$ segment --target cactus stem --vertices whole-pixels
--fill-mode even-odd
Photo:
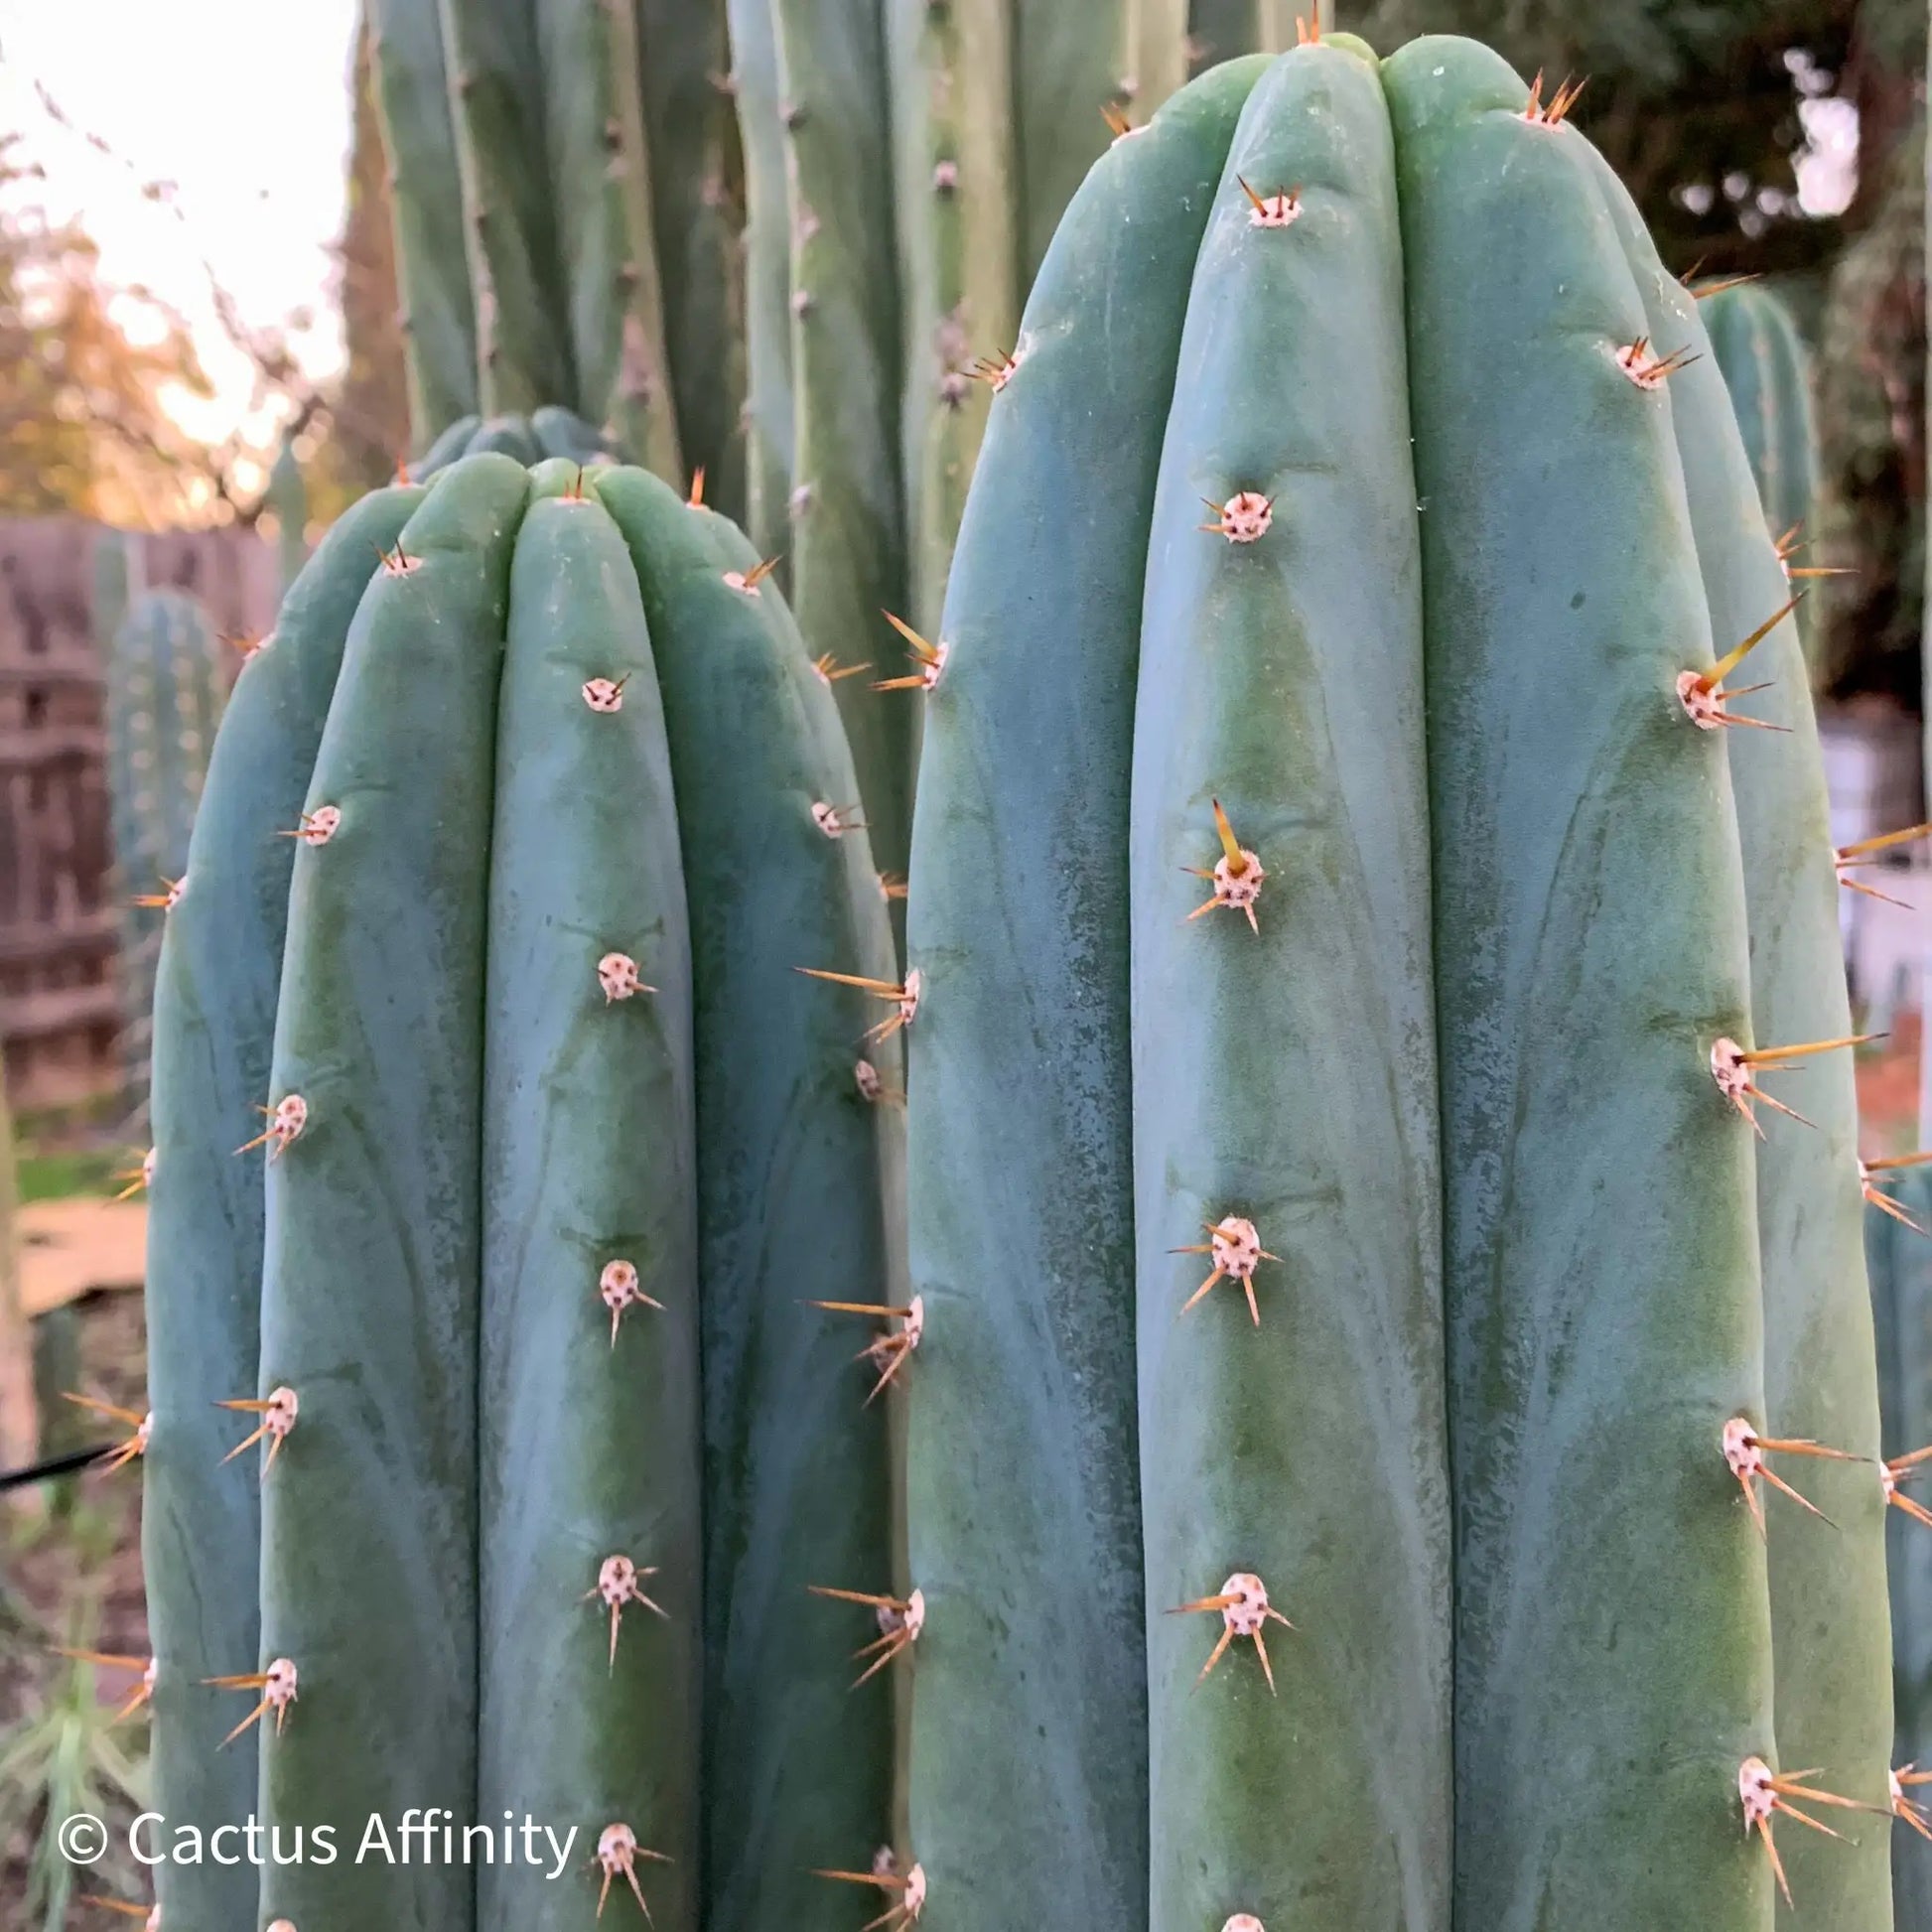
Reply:
[[[1231,543],[1257,541],[1271,527],[1274,498],[1262,496],[1258,491],[1242,490],[1220,504],[1209,498],[1200,499],[1217,515],[1215,521],[1198,526],[1202,531],[1221,534]]]
[[[884,1868],[863,1872],[814,1867],[812,1875],[837,1881],[875,1886],[897,1896],[888,1910],[869,1922],[860,1932],[879,1932],[883,1929],[917,1922],[926,1899],[926,1880],[922,1866],[914,1863],[904,1876]]]
[[[861,1058],[855,1063],[854,1072],[855,1083],[862,1097],[870,1103],[902,1104],[905,1098],[903,1089],[886,1087],[876,1067],[869,1059]]]
[[[812,669],[821,682],[829,687],[839,680],[861,674],[872,668],[871,662],[866,662],[850,665],[841,665],[833,653],[827,652],[813,660]]]
[[[866,1033],[864,1036],[869,1041],[885,1039],[902,1028],[909,1028],[915,1019],[921,992],[922,978],[918,968],[909,969],[902,984],[826,970],[799,967],[794,969],[802,974],[830,982],[859,988],[873,997],[895,1003],[897,1011]]]
[[[582,695],[587,707],[597,714],[613,714],[621,710],[623,689],[629,678],[627,673],[624,678],[615,680],[599,677],[586,681],[582,687]]]
[[[668,1613],[642,1590],[641,1581],[658,1574],[656,1567],[638,1568],[630,1558],[621,1554],[615,1554],[602,1560],[596,1585],[580,1600],[602,1602],[610,1609],[609,1664],[614,1672],[622,1611],[627,1604],[636,1603],[668,1621]]]
[[[1925,1806],[1907,1795],[1905,1787],[1921,1785],[1932,1781],[1932,1772],[1921,1772],[1910,1762],[1888,1773],[1891,1814],[1904,1821],[1922,1837],[1932,1841],[1932,1828]]]
[[[1677,681],[1677,695],[1691,721],[1704,731],[1731,724],[1784,732],[1787,728],[1737,716],[1725,709],[1730,700],[1768,687],[1765,683],[1726,692],[1723,687],[1725,679],[1742,662],[1745,656],[1795,611],[1804,594],[1800,592],[1715,664],[1708,672],[1681,672]]]
[[[1017,346],[1014,351],[996,351],[993,355],[977,358],[968,372],[975,378],[987,382],[995,395],[1002,392],[1027,357],[1024,348]]]
[[[281,1735],[289,1709],[297,1700],[298,1673],[295,1664],[287,1658],[277,1658],[261,1673],[221,1676],[203,1680],[207,1686],[222,1689],[260,1690],[263,1694],[256,1706],[222,1740],[223,1747],[237,1738],[272,1710],[276,1734]]]
[[[597,978],[608,1004],[627,1000],[641,993],[655,993],[658,989],[642,982],[636,961],[628,955],[614,951],[601,957],[597,966]]]
[[[1250,225],[1257,228],[1284,228],[1293,224],[1302,214],[1301,191],[1299,187],[1274,192],[1264,197],[1256,192],[1246,179],[1237,175],[1236,179],[1251,205]]]
[[[278,836],[296,839],[307,845],[316,846],[327,844],[340,827],[342,815],[339,807],[327,804],[302,814],[298,827],[280,832]]]
[[[1909,1228],[1922,1234],[1932,1233],[1906,1210],[1903,1205],[1879,1186],[1872,1176],[1885,1173],[1917,1167],[1932,1162],[1932,1150],[1914,1154],[1869,1161],[1860,1160],[1859,1167],[1863,1198],[1869,1204]]]
[[[1739,1483],[1761,1535],[1766,1534],[1766,1522],[1756,1484],[1760,1477],[1824,1522],[1832,1521],[1770,1468],[1764,1457],[1771,1453],[1788,1453],[1844,1461],[1864,1460],[1847,1451],[1826,1447],[1808,1439],[1770,1439],[1759,1436],[1744,1417],[1733,1417],[1725,1424],[1722,1441],[1725,1460]]]
[[[1212,881],[1213,896],[1187,915],[1189,922],[1220,905],[1244,912],[1252,930],[1259,934],[1255,903],[1267,875],[1255,851],[1240,846],[1217,798],[1210,801],[1224,855],[1211,869],[1183,868],[1191,876]]]
[[[234,1459],[266,1437],[270,1446],[261,1470],[264,1481],[283,1443],[295,1427],[299,1411],[299,1402],[295,1391],[285,1385],[276,1387],[266,1399],[232,1399],[219,1401],[215,1406],[228,1410],[260,1415],[262,1420],[258,1427],[221,1459],[223,1464]]]
[[[781,559],[780,554],[759,562],[749,573],[730,570],[723,573],[723,581],[731,588],[747,596],[756,597],[759,595],[759,585],[774,570]]]
[[[808,1592],[821,1597],[868,1606],[876,1611],[881,1635],[852,1653],[855,1660],[873,1659],[850,1687],[855,1691],[916,1643],[922,1632],[926,1606],[922,1591],[914,1587],[904,1599],[886,1594],[867,1593],[826,1587],[808,1586]]]
[[[1878,1812],[1882,1809],[1808,1786],[1804,1781],[1819,1774],[1817,1768],[1782,1774],[1773,1772],[1762,1759],[1751,1755],[1740,1763],[1737,1782],[1747,1836],[1754,1829],[1761,1836],[1787,1905],[1794,1903],[1783,1865],[1773,1840],[1772,1814],[1783,1814],[1827,1836],[1845,1842],[1844,1835],[1831,1829],[1787,1801],[1794,1798],[1852,1810]]]
[[[951,646],[943,639],[935,644],[928,641],[902,620],[887,610],[884,615],[909,646],[908,654],[919,667],[914,673],[874,683],[873,689],[881,691],[907,689],[930,691],[935,688],[944,670]]]
[[[1634,385],[1644,390],[1655,390],[1672,376],[1698,359],[1698,355],[1687,347],[1659,355],[1653,347],[1649,337],[1645,336],[1614,351],[1614,358],[1618,366]]]
[[[632,1829],[624,1823],[615,1823],[606,1827],[600,1835],[593,1863],[603,1872],[596,1917],[601,1920],[613,1882],[622,1875],[648,1923],[653,1922],[635,1870],[635,1863],[638,1859],[661,1863],[674,1863],[669,1857],[640,1846]]]
[[[108,1668],[132,1670],[140,1674],[134,1691],[110,1721],[110,1727],[123,1722],[152,1700],[157,1674],[157,1664],[155,1658],[109,1653],[88,1649],[53,1646],[54,1653],[67,1658]]]
[[[1530,123],[1555,128],[1564,122],[1587,84],[1587,76],[1574,82],[1567,78],[1546,106],[1542,100],[1544,73],[1539,69],[1533,82],[1523,118]]]
[[[1262,1580],[1252,1573],[1236,1573],[1228,1577],[1217,1593],[1176,1606],[1167,1613],[1220,1612],[1223,1623],[1222,1633],[1195,1680],[1196,1686],[1207,1679],[1237,1636],[1253,1638],[1271,1695],[1277,1694],[1265,1640],[1265,1624],[1272,1619],[1291,1629],[1296,1627],[1283,1613],[1273,1607]]]
[[[857,804],[839,806],[823,801],[815,801],[810,808],[813,821],[820,831],[831,839],[839,839],[846,831],[866,829],[865,822],[859,814],[863,808]]]
[[[96,1414],[128,1425],[132,1433],[100,1465],[102,1473],[111,1473],[146,1453],[152,1434],[152,1412],[140,1413],[110,1405],[95,1398],[72,1392],[64,1392],[64,1399]]]
[[[1210,1236],[1210,1243],[1172,1249],[1174,1254],[1209,1254],[1214,1262],[1212,1272],[1178,1311],[1182,1315],[1204,1299],[1224,1278],[1241,1283],[1254,1325],[1259,1326],[1259,1315],[1252,1279],[1261,1260],[1277,1261],[1281,1258],[1261,1248],[1258,1233],[1252,1222],[1239,1216],[1228,1216],[1216,1223],[1202,1224]]]
[[[113,1197],[117,1202],[126,1200],[152,1186],[157,1163],[157,1151],[150,1146],[137,1169],[117,1172],[112,1177],[128,1182]]]
[[[180,901],[188,882],[185,872],[179,879],[170,880],[163,876],[162,882],[165,889],[162,893],[136,896],[132,901],[134,905],[147,908],[156,908],[170,912]]]
[[[688,505],[695,508],[703,506],[706,478],[706,473],[704,465],[697,465],[692,473],[687,499]]]
[[[269,1146],[269,1160],[275,1160],[305,1131],[308,1120],[308,1104],[301,1094],[288,1094],[275,1104],[273,1109],[257,1107],[256,1111],[266,1117],[268,1124],[264,1131],[235,1150],[238,1156],[265,1144]]]
[[[641,1290],[637,1268],[627,1260],[619,1259],[608,1262],[600,1274],[599,1289],[600,1299],[611,1313],[611,1346],[615,1348],[622,1315],[632,1306],[641,1305],[662,1312],[664,1305]]]

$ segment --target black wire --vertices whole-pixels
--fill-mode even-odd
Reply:
[[[0,1472],[0,1494],[84,1468],[110,1454],[120,1446],[111,1442],[68,1452],[19,1469]]]

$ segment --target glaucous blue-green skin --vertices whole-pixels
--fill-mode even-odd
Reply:
[[[1645,332],[1645,313],[1579,134],[1525,120],[1522,79],[1472,42],[1416,41],[1384,65],[1399,162],[1425,585],[1452,1464],[1456,1517],[1456,1920],[1494,1932],[1588,1924],[1612,1898],[1621,1923],[1769,1932],[1773,1882],[1762,1848],[1740,1830],[1736,1767],[1748,1753],[1772,1759],[1770,1625],[1764,1552],[1720,1449],[1727,1417],[1766,1427],[1751,1130],[1716,1089],[1708,1056],[1718,1035],[1750,1042],[1743,880],[1723,734],[1697,731],[1674,694],[1677,674],[1715,659],[1667,388],[1639,389],[1615,355]]]
[[[187,868],[190,839],[226,691],[221,645],[200,601],[178,590],[166,589],[137,594],[119,626],[106,660],[109,793],[117,891],[126,1104],[138,1122],[146,1118],[153,988],[165,921],[164,908],[135,901],[165,894]]]
[[[799,974],[801,964],[892,980],[896,971],[886,907],[862,828],[830,838],[812,818],[814,804],[852,805],[858,790],[835,708],[772,585],[750,597],[723,581],[759,561],[741,533],[643,473],[627,470],[601,481],[605,502],[629,541],[649,620],[668,730],[693,935],[706,1447],[705,1911],[714,1932],[851,1932],[855,1894],[811,1874],[815,1864],[863,1868],[893,1833],[895,1676],[883,1672],[855,1693],[852,1651],[879,1634],[868,1610],[810,1598],[810,1585],[897,1593],[887,1400],[866,1404],[878,1368],[851,1358],[877,1326],[803,1306],[816,1299],[903,1307],[902,1120],[896,1105],[867,1101],[854,1078],[863,1051],[889,1091],[904,1086],[897,1039],[863,1046],[859,1035],[887,1011],[878,1002]]]
[[[1401,249],[1389,116],[1372,59],[1329,44],[1278,60],[1249,93],[1195,268],[1156,499],[1142,633],[1133,786],[1133,1034],[1141,1464],[1147,1541],[1153,1932],[1194,1932],[1246,1911],[1270,1926],[1318,1922],[1332,1932],[1448,1932],[1450,1864],[1450,1583],[1420,564],[1409,437]],[[1230,1573],[1255,1573],[1296,1627],[1265,1630],[1277,1696],[1242,1636],[1199,1683],[1223,1619],[1170,1611],[1219,1591]],[[1240,910],[1198,912],[1213,889],[1187,873],[1220,860],[1214,800],[1264,869],[1254,931]],[[1272,1256],[1255,1273],[1258,1326],[1234,1281],[1179,1312],[1210,1272],[1208,1224],[1247,1218]],[[1202,526],[1242,490],[1273,501],[1267,532],[1242,543]],[[1244,180],[1262,197],[1297,188],[1302,212],[1288,228],[1257,227]]]
[[[1257,60],[1218,68],[1093,169],[1059,232],[1027,309],[1019,367],[995,402],[946,604],[947,669],[928,698],[907,953],[924,980],[909,1052],[910,1266],[925,1309],[924,1340],[907,1368],[909,1576],[926,1593],[910,1760],[910,1847],[928,1875],[927,1932],[995,1932],[1061,1921],[1072,1902],[1092,1925],[1144,1926],[1147,1912],[1146,1678],[1134,1355],[1134,1226],[1129,1038],[1128,812],[1142,584],[1160,448],[1196,247]]]
[[[478,408],[477,332],[466,241],[456,134],[445,69],[444,35],[438,0],[371,0],[369,19],[385,151],[394,173],[397,265],[402,297],[410,417],[415,436],[428,444]]]
[[[1883,1432],[1882,1453],[1889,1458],[1910,1454],[1932,1443],[1932,1243],[1921,1230],[1932,1227],[1932,1173],[1908,1170],[1874,1176],[1885,1192],[1919,1225],[1913,1229],[1872,1205],[1866,1209],[1864,1233],[1876,1336]],[[1895,1716],[1892,1763],[1932,1768],[1932,1532],[1896,1508],[1886,1512]],[[1890,1832],[1894,1919],[1900,1929],[1932,1924],[1932,1846],[1902,1823]],[[1927,1476],[1907,1477],[1901,1492],[1928,1504]],[[1920,1799],[1922,1787],[1906,1794]]]
[[[1851,1053],[1834,1051],[1766,1081],[1810,1126],[1773,1115],[1756,1158],[1768,1419],[1775,1435],[1814,1440],[1869,1459],[1879,1452],[1879,1420],[1871,1308],[1864,1267],[1857,1094]],[[1795,1507],[1775,1509],[1768,1520],[1776,1730],[1783,1763],[1825,1768],[1827,1788],[1883,1808],[1893,1728],[1883,1491],[1869,1462],[1811,1462],[1797,1487],[1828,1516],[1837,1533]],[[1737,707],[1779,730],[1738,729],[1729,748],[1750,932],[1752,1028],[1763,1044],[1842,1038],[1852,1034],[1825,778],[1799,627],[1790,618],[1755,647],[1733,681],[1770,684]],[[1599,185],[1645,302],[1652,339],[1697,357],[1670,381],[1671,412],[1717,649],[1723,651],[1759,628],[1793,594],[1763,514],[1725,381],[1701,330],[1712,305],[1696,302],[1663,268],[1624,188],[1598,156]],[[1885,1829],[1854,1825],[1846,1845],[1800,1829],[1781,1853],[1807,1925],[1839,1932],[1881,1932],[1892,1920]]]
[[[336,524],[280,612],[276,636],[244,665],[222,719],[187,857],[187,888],[169,916],[156,977],[152,1115],[155,1167],[149,1199],[146,1293],[148,1395],[155,1423],[143,1465],[143,1565],[157,1677],[152,1701],[154,1804],[169,1819],[204,1831],[245,1823],[257,1796],[253,1752],[219,1744],[237,1718],[232,1698],[203,1680],[250,1668],[258,1652],[259,1453],[223,1462],[253,1425],[212,1405],[256,1393],[264,1194],[259,1167],[232,1151],[260,1130],[256,1108],[267,1096],[294,841],[279,835],[297,824],[350,622],[381,550],[391,547],[423,492],[398,486],[364,497]],[[252,1924],[258,1873],[246,1863],[222,1867],[211,1861],[156,1866],[157,1898],[171,1923]]]
[[[294,1388],[301,1415],[263,1488],[262,1658],[294,1661],[299,1693],[279,1737],[270,1719],[260,1725],[263,1822],[335,1829],[338,1858],[264,1869],[261,1914],[303,1926],[468,1926],[475,1905],[470,1865],[353,1858],[372,1812],[395,1824],[410,1807],[447,1807],[461,1824],[476,1801],[478,1715],[477,1499],[483,1012],[492,759],[513,540],[528,495],[528,474],[504,457],[469,458],[439,482],[401,532],[402,565],[376,568],[352,624],[305,807],[342,810],[334,837],[296,853],[268,1102],[298,1092],[309,1104],[306,1130],[269,1164],[259,1386]]]
[[[495,749],[494,828],[488,844],[488,987],[483,1022],[483,1341],[479,1382],[481,1667],[478,1819],[513,1814],[578,1827],[585,1851],[615,1822],[672,1863],[636,1867],[657,1925],[687,1932],[699,1922],[698,1805],[701,1582],[698,1301],[690,952],[671,772],[646,618],[622,535],[575,465],[555,460],[531,474],[531,503],[516,536]],[[595,1870],[552,1880],[548,1867],[520,1862],[479,1867],[477,1925],[491,1932],[565,1932],[590,1920]],[[662,1616],[635,1602],[622,1609],[613,1658],[608,1607],[594,1594],[604,1560],[629,1557]],[[598,1289],[604,1267],[628,1260],[641,1292],[662,1306],[632,1306],[613,1328]],[[599,961],[623,953],[652,990],[613,1001],[600,986]],[[582,690],[593,677],[623,681],[621,710],[594,712]]]

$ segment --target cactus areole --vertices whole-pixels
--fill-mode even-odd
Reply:
[[[289,592],[274,644],[241,669],[160,959],[149,1296],[154,1415],[127,1413],[121,1460],[147,1466],[157,1792],[172,1825],[329,1831],[338,1856],[156,1868],[169,1925],[564,1930],[597,1922],[845,1932],[853,1898],[819,1876],[896,1840],[896,1713],[922,1602],[901,1584],[891,1452],[898,1400],[868,1397],[917,1334],[882,1315],[866,1348],[831,1306],[905,1307],[900,1221],[901,1042],[861,989],[895,973],[887,904],[858,819],[829,839],[814,804],[857,796],[835,706],[777,593],[741,594],[759,559],[734,527],[639,470],[483,451],[366,499],[332,532]],[[823,1580],[860,1580],[900,1606],[867,1685],[810,1590]],[[427,1812],[433,1844],[356,1857],[373,1816],[393,1835]],[[548,1857],[509,1856],[527,1819]],[[863,1049],[877,1092],[854,1086]]]
[[[927,690],[906,939],[911,1278],[923,1338],[906,1378],[908,1570],[922,1590],[905,1819],[923,1932],[1075,1924],[1178,1932],[1580,1932],[1597,1926],[1771,1932],[1774,1918],[1850,1932],[1890,1927],[1891,1722],[1877,1423],[1834,853],[1790,591],[1693,297],[1663,270],[1627,196],[1569,116],[1578,90],[1525,79],[1474,43],[1426,38],[1380,64],[1360,42],[1312,33],[1288,55],[1215,67],[1097,163],[1057,230],[994,394],[943,613],[944,674]]]

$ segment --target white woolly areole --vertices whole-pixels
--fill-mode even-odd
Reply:
[[[620,1311],[636,1300],[639,1288],[639,1276],[635,1266],[629,1260],[618,1259],[607,1263],[600,1275],[600,1296],[606,1306],[616,1311]]]
[[[1662,385],[1668,372],[1664,366],[1668,358],[1659,354],[1646,343],[1639,342],[1620,347],[1614,352],[1616,364],[1633,384],[1644,390],[1654,390]]]
[[[1889,1465],[1881,1460],[1877,1466],[1882,1493],[1888,1505],[1894,1497],[1897,1489],[1897,1477]]]
[[[1754,1427],[1744,1417],[1733,1417],[1725,1423],[1723,1433],[1723,1448],[1725,1460],[1732,1473],[1741,1481],[1748,1482],[1760,1473],[1764,1465],[1763,1455]]]
[[[622,706],[622,692],[621,683],[607,678],[599,677],[588,680],[582,687],[582,695],[587,707],[596,713],[608,714],[620,712]]]
[[[914,1588],[905,1600],[905,1606],[902,1610],[891,1602],[880,1603],[876,1610],[876,1623],[883,1635],[905,1631],[908,1642],[915,1642],[922,1632],[926,1609],[922,1589]]]
[[[638,1848],[638,1842],[632,1829],[622,1822],[606,1826],[599,1836],[596,1857],[607,1875],[617,1876],[626,1872],[634,1863]]]
[[[1252,1277],[1262,1256],[1258,1232],[1252,1221],[1236,1216],[1229,1216],[1209,1228],[1211,1259],[1224,1274],[1234,1279],[1244,1281]],[[1260,1589],[1259,1582],[1249,1578]],[[1223,1591],[1234,1587],[1231,1582]]]
[[[284,1918],[271,1922],[265,1932],[298,1932],[293,1922]]]
[[[1250,207],[1249,222],[1252,227],[1263,229],[1287,228],[1300,218],[1303,210],[1299,197],[1286,192],[1279,192],[1260,199],[1260,205]]]
[[[268,1130],[268,1139],[277,1150],[286,1147],[299,1137],[306,1128],[309,1115],[308,1104],[303,1096],[293,1093],[283,1097],[274,1107]]]
[[[753,598],[759,598],[761,594],[759,586],[749,581],[745,573],[733,570],[723,573],[723,582],[732,589]]]
[[[608,1606],[621,1607],[633,1599],[637,1588],[637,1572],[634,1563],[626,1556],[619,1554],[606,1558],[600,1568],[596,1591]]]
[[[839,839],[846,828],[842,822],[839,808],[825,801],[814,801],[810,808],[812,819],[817,828],[829,839]]]
[[[1030,351],[1027,344],[1019,343],[1013,351],[999,360],[987,377],[992,393],[997,394],[1003,391],[1027,358]],[[943,653],[944,644],[938,646]]]
[[[294,1389],[285,1385],[272,1390],[263,1414],[263,1428],[268,1435],[277,1441],[285,1440],[296,1425],[299,1413],[299,1400]]]
[[[856,1062],[854,1070],[855,1082],[862,1098],[876,1103],[883,1095],[883,1082],[875,1066],[869,1060],[862,1058]]]
[[[1727,1036],[1720,1036],[1713,1044],[1710,1054],[1710,1066],[1714,1080],[1725,1098],[1741,1108],[1746,1102],[1752,1085],[1751,1072],[1741,1047]]]
[[[1241,851],[1242,869],[1237,873],[1225,853],[1215,864],[1212,879],[1215,902],[1223,906],[1244,910],[1253,905],[1258,898],[1261,886],[1267,875],[1256,853],[1244,847]]]
[[[912,1025],[917,1012],[922,990],[922,976],[919,968],[913,967],[906,974],[898,1007],[901,1023],[908,1028]]]
[[[267,1668],[264,1678],[264,1698],[269,1707],[277,1713],[278,1722],[289,1706],[297,1701],[298,1671],[293,1661],[285,1657],[273,1660]]]
[[[133,1440],[136,1454],[143,1454],[150,1444],[153,1425],[153,1415],[151,1411],[144,1414],[136,1429]]]
[[[921,1864],[914,1863],[907,1871],[905,1884],[901,1897],[901,1910],[907,1921],[916,1921],[921,1914],[927,1895],[927,1880]]]
[[[319,846],[328,843],[339,829],[342,819],[341,809],[332,804],[325,804],[304,815],[295,836],[306,845]]]
[[[152,1187],[157,1167],[157,1150],[151,1146],[144,1155],[141,1167],[142,1186]]]
[[[1231,543],[1253,542],[1266,534],[1272,524],[1272,504],[1269,498],[1254,490],[1243,490],[1230,497],[1222,504],[1219,531]]]
[[[1725,721],[1724,709],[1725,698],[1721,688],[1706,685],[1702,674],[1689,670],[1680,673],[1676,681],[1677,696],[1689,718],[1700,730],[1711,731],[1721,728]]]
[[[1221,1611],[1225,1627],[1236,1636],[1257,1636],[1265,1627],[1270,1607],[1268,1592],[1260,1578],[1252,1573],[1236,1573],[1226,1578],[1217,1595],[1234,1598]]]
[[[887,1877],[896,1876],[897,1872],[897,1860],[894,1849],[888,1845],[883,1845],[876,1849],[871,1862],[870,1869],[875,1877]]]
[[[1224,1922],[1221,1932],[1266,1932],[1262,1922],[1256,1915],[1243,1912],[1232,1915]]]
[[[1740,1764],[1737,1776],[1737,1787],[1747,1830],[1762,1824],[1772,1817],[1775,1805],[1774,1775],[1763,1759],[1749,1755]]]
[[[151,1657],[144,1669],[141,1681],[143,1693],[151,1696],[155,1688],[158,1674],[158,1659]]]
[[[597,977],[608,1003],[630,999],[639,993],[652,990],[642,983],[636,961],[628,955],[619,952],[605,954],[598,962]]]
[[[162,1924],[162,1907],[158,1902],[149,1912],[144,1922],[145,1932],[161,1932]],[[281,1921],[277,1923],[288,1932],[295,1932],[295,1928],[287,1921]],[[268,1932],[277,1932],[276,1926],[271,1926]]]
[[[181,878],[169,884],[164,899],[163,909],[171,911],[180,903],[188,885],[188,876],[185,872]]]

